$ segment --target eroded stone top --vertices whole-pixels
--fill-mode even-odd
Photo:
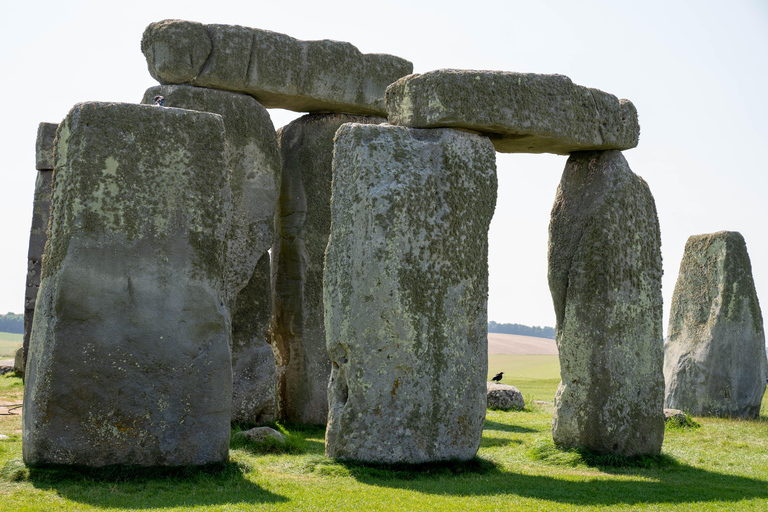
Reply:
[[[38,171],[45,170],[52,170],[54,167],[54,159],[53,154],[55,135],[59,124],[53,123],[41,122],[38,127],[36,143],[36,168]]]
[[[412,72],[412,63],[398,57],[384,54],[363,54],[350,43],[326,40],[316,41],[301,41],[280,33],[238,26],[210,25],[178,20],[166,20],[149,24],[143,35],[142,50],[147,59],[150,74],[162,84],[188,84],[250,94],[267,108],[281,108],[302,112],[328,112],[358,114],[385,115],[384,94],[387,86],[399,78]]]
[[[498,152],[511,153],[518,152],[568,154],[575,151],[596,150],[629,149],[638,145],[639,129],[636,110],[632,102],[598,90],[576,85],[567,76],[511,72],[444,69],[403,77],[388,87],[386,94],[386,106],[390,124],[421,128],[448,127],[470,130],[489,135]]]

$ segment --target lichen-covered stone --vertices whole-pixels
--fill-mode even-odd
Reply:
[[[232,218],[227,240],[226,275],[228,303],[233,316],[232,326],[234,343],[232,347],[233,369],[233,422],[250,424],[275,420],[275,382],[274,357],[266,340],[271,304],[271,290],[269,282],[269,259],[265,258],[266,272],[255,270],[258,261],[264,258],[272,243],[274,231],[274,216],[279,186],[280,159],[274,127],[266,109],[250,96],[232,92],[181,85],[154,86],[145,92],[142,102],[151,105],[156,95],[164,96],[164,106],[211,112],[221,115],[224,123],[231,176],[232,204]]]
[[[36,141],[36,168],[38,171],[47,170],[53,170],[54,166],[53,155],[54,145],[54,141],[58,125],[54,123],[46,123],[44,122],[39,124]]]
[[[768,375],[768,362],[766,358],[764,324],[753,281],[751,264],[744,239],[738,232],[723,232],[692,236],[687,241],[672,301],[665,351],[664,374],[666,384],[665,407],[683,410],[694,416],[729,416],[745,418],[758,418]]]
[[[310,114],[294,121],[279,130],[278,135],[282,160],[282,174],[279,204],[275,221],[277,233],[272,250],[273,262],[274,301],[271,338],[276,355],[278,379],[278,405],[281,418],[294,423],[326,425],[328,413],[327,387],[332,365],[327,354],[323,304],[323,265],[331,224],[331,195],[333,144],[335,133],[342,124],[351,122],[376,124],[385,122],[385,118],[334,114]]]
[[[30,342],[22,419],[24,460],[28,464],[74,464],[97,466],[116,464],[159,465],[202,464],[227,461],[232,390],[229,316],[225,302],[224,264],[231,205],[223,121],[220,115],[152,106],[93,102],[76,105],[61,124],[57,138],[49,240],[44,255],[43,272]]]
[[[387,463],[416,463],[452,459],[465,460],[474,457],[479,446],[486,409],[487,341],[487,232],[496,201],[495,151],[487,137],[451,129],[422,130],[386,125],[345,124],[337,131],[334,149],[331,234],[326,254],[324,299],[327,345],[333,368],[329,388],[329,419],[326,435],[326,455],[336,458]]]
[[[147,58],[150,74],[162,83],[183,83],[250,94],[266,107],[287,109],[302,112],[331,112],[372,115],[385,115],[384,92],[387,86],[399,78],[412,72],[413,65],[404,59],[384,54],[363,54],[351,44],[337,41],[301,41],[283,34],[240,26],[208,25],[176,20],[166,20],[148,25],[142,40],[142,50]]]
[[[596,89],[576,85],[566,76],[494,71],[482,71],[445,69],[403,77],[389,86],[386,92],[386,106],[390,124],[421,128],[448,127],[471,130],[483,133],[490,137],[497,151],[507,153],[545,153],[568,154],[575,151],[621,149],[633,148],[638,144],[639,130],[636,110],[632,103]]]
[[[525,406],[525,402],[521,392],[514,386],[492,382],[487,382],[487,407],[491,409],[512,410],[522,410]]]
[[[655,204],[647,184],[632,172],[622,154],[618,151],[574,153],[568,160],[553,206],[550,227],[548,279],[556,313],[556,335],[562,378],[556,396],[552,432],[555,443],[562,447],[581,447],[600,452],[626,455],[659,454],[664,434],[663,404],[664,384],[662,371],[663,355],[660,234]]]

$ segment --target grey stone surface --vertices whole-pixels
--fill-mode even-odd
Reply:
[[[494,71],[478,71],[445,69],[406,76],[389,86],[386,92],[386,106],[390,124],[421,128],[436,127],[449,127],[471,130],[486,134],[490,137],[497,151],[507,153],[545,153],[568,154],[575,151],[621,149],[633,148],[638,144],[639,130],[636,110],[632,103],[596,89],[576,85],[566,76]]]
[[[164,97],[164,106],[211,112],[221,115],[224,123],[229,163],[231,168],[232,218],[227,240],[226,273],[228,303],[233,317],[232,327],[234,343],[232,347],[233,385],[232,422],[251,424],[275,420],[275,381],[274,358],[266,341],[271,305],[271,296],[268,251],[272,243],[274,231],[274,217],[279,187],[280,159],[274,127],[266,109],[250,96],[238,93],[181,85],[153,86],[145,92],[142,102],[151,105],[156,94]],[[256,265],[261,259],[266,267],[256,270]]]
[[[342,124],[350,122],[374,124],[385,122],[385,118],[334,114],[310,114],[297,119],[279,130],[278,135],[282,160],[282,174],[279,204],[275,222],[277,231],[272,250],[273,265],[274,300],[271,339],[276,356],[278,379],[278,407],[281,418],[294,423],[326,425],[328,413],[327,389],[332,365],[327,354],[323,304],[323,265],[331,224],[331,195],[333,144],[335,133]]]
[[[514,386],[491,382],[487,382],[487,407],[492,409],[511,410],[521,410],[526,406],[521,392]]]
[[[552,432],[555,443],[562,447],[583,447],[597,452],[627,455],[660,453],[664,433],[663,406],[664,393],[660,234],[655,204],[647,184],[632,172],[622,154],[618,151],[574,153],[568,160],[555,198],[550,225],[548,278],[556,314],[556,335],[562,378],[556,396]]]
[[[388,125],[344,124],[337,132],[334,150],[331,235],[326,254],[324,299],[327,345],[333,368],[329,388],[329,420],[326,433],[326,454],[333,458],[390,463],[415,463],[452,459],[465,460],[474,457],[479,446],[486,409],[488,272],[487,265],[487,232],[496,202],[495,152],[488,138],[452,129],[420,130]]]
[[[744,239],[740,233],[724,231],[717,233],[691,236],[686,244],[672,300],[665,350],[664,373],[666,385],[665,406],[682,410],[696,416],[729,416],[747,418],[758,418],[768,375],[768,362],[766,358],[764,324],[753,281],[751,264]]]
[[[53,157],[54,141],[58,125],[54,123],[48,123],[44,122],[39,124],[36,141],[36,168],[38,171],[45,170],[53,170],[54,166]]]
[[[231,205],[223,121],[215,114],[140,105],[93,102],[76,105],[62,123],[57,140],[49,239],[30,343],[22,419],[24,460],[28,464],[77,464],[96,466],[115,464],[160,465],[200,464],[227,461],[232,390],[229,317],[225,302],[224,264]]]
[[[665,408],[663,409],[664,417],[665,422],[672,420],[680,422],[681,421],[686,421],[687,419],[686,414],[682,411],[678,409]]]
[[[236,433],[233,437],[233,439],[242,437],[254,442],[262,442],[268,438],[272,438],[282,443],[285,443],[285,436],[280,432],[268,427],[257,427],[249,430]]]
[[[387,86],[399,78],[412,72],[413,65],[404,59],[384,54],[363,54],[350,43],[326,40],[302,42],[284,34],[239,26],[209,25],[177,20],[165,20],[148,25],[142,40],[142,50],[147,58],[150,74],[161,83],[188,83],[196,86],[228,90],[250,94],[268,108],[281,108],[302,112],[330,112],[373,115],[384,115],[384,92]]]

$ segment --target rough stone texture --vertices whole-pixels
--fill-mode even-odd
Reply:
[[[492,409],[513,410],[521,410],[526,406],[522,394],[516,387],[509,385],[491,382],[487,382],[487,407]]]
[[[682,410],[677,409],[663,408],[664,417],[664,421],[667,422],[671,420],[680,421],[686,421],[687,419],[686,415]]]
[[[687,242],[672,300],[665,352],[664,374],[666,384],[665,407],[683,410],[694,416],[731,416],[745,418],[758,418],[768,374],[763,320],[753,281],[751,265],[744,238],[738,233],[724,231],[719,233],[691,236]]]
[[[148,25],[142,40],[142,50],[147,59],[150,74],[161,83],[189,83],[196,86],[228,90],[250,94],[268,108],[281,108],[302,112],[332,112],[373,115],[385,115],[384,92],[387,86],[399,78],[412,72],[412,63],[400,58],[383,54],[363,54],[351,44],[337,41],[301,41],[279,33],[239,26],[209,25],[177,20],[165,20]]]
[[[280,432],[268,427],[258,427],[249,430],[236,433],[233,437],[233,439],[241,437],[245,438],[253,442],[262,442],[268,438],[272,438],[282,443],[285,443],[285,436]]]
[[[632,172],[622,154],[617,151],[575,153],[568,159],[553,206],[550,227],[548,279],[556,313],[556,335],[562,378],[556,396],[552,431],[555,443],[562,447],[582,447],[598,452],[631,455],[659,453],[664,436],[663,403],[664,385],[662,372],[663,354],[660,234],[655,204],[647,184]]]
[[[323,304],[323,265],[331,224],[331,195],[333,144],[335,133],[342,124],[350,122],[376,124],[386,122],[385,118],[331,114],[310,114],[294,121],[279,130],[278,135],[283,165],[279,204],[275,222],[277,231],[272,250],[273,265],[274,300],[271,338],[276,356],[278,379],[278,409],[281,418],[294,423],[326,425],[328,413],[327,389],[332,365],[327,354]]]
[[[636,110],[631,102],[601,91],[573,84],[566,76],[494,71],[479,71],[446,69],[403,77],[388,87],[386,94],[386,106],[390,124],[421,128],[436,127],[450,127],[482,132],[490,137],[497,151],[505,153],[545,153],[568,154],[575,151],[595,150],[628,149],[638,145],[639,129]]]
[[[36,142],[36,168],[38,171],[47,170],[53,170],[54,166],[53,158],[54,142],[58,124],[52,123],[46,123],[44,122],[39,124]]]
[[[452,459],[465,460],[474,457],[479,445],[486,409],[487,341],[487,234],[496,199],[495,151],[487,137],[451,129],[421,130],[385,125],[345,124],[337,131],[334,152],[331,235],[326,255],[324,299],[327,345],[333,368],[329,388],[329,419],[326,435],[326,454],[333,458],[389,463],[416,463]]]
[[[24,459],[27,464],[77,464],[96,466],[115,464],[160,465],[200,464],[227,461],[232,390],[229,317],[225,302],[224,264],[231,205],[223,121],[215,114],[131,104],[85,103],[74,106],[60,127],[57,139],[49,241],[44,256],[43,272],[30,343],[22,418]]]
[[[271,308],[271,295],[268,250],[272,244],[274,229],[274,216],[279,187],[280,158],[274,127],[266,109],[250,96],[238,93],[180,85],[152,87],[145,92],[142,102],[151,105],[156,95],[163,95],[165,107],[175,107],[216,113],[221,115],[224,123],[231,176],[232,203],[233,207],[231,226],[227,238],[226,270],[228,303],[233,316],[232,326],[234,343],[232,347],[233,393],[232,421],[243,424],[267,422],[275,419],[275,380],[274,357],[266,338]],[[259,260],[267,267],[255,270]]]
[[[15,354],[14,358],[13,371],[18,375],[23,377],[24,371],[24,358],[25,350],[23,346],[18,348]]]

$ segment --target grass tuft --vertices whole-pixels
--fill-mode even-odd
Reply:
[[[631,468],[654,469],[669,469],[679,467],[678,460],[666,454],[654,455],[625,456],[620,454],[598,453],[582,448],[559,449],[551,439],[541,439],[533,443],[527,454],[531,460],[537,461],[556,466],[576,467],[581,465],[599,468]]]
[[[307,445],[305,437],[301,431],[306,429],[297,429],[293,432],[289,432],[287,428],[278,422],[266,425],[276,430],[285,436],[285,442],[270,437],[258,442],[250,440],[241,436],[236,438],[234,436],[239,432],[249,429],[239,425],[234,425],[231,430],[230,445],[231,449],[241,449],[251,453],[259,455],[270,454],[302,454],[307,452]]]
[[[667,430],[675,431],[700,428],[702,426],[691,417],[691,416],[686,413],[684,417],[676,416],[672,416],[666,421],[665,428]]]

